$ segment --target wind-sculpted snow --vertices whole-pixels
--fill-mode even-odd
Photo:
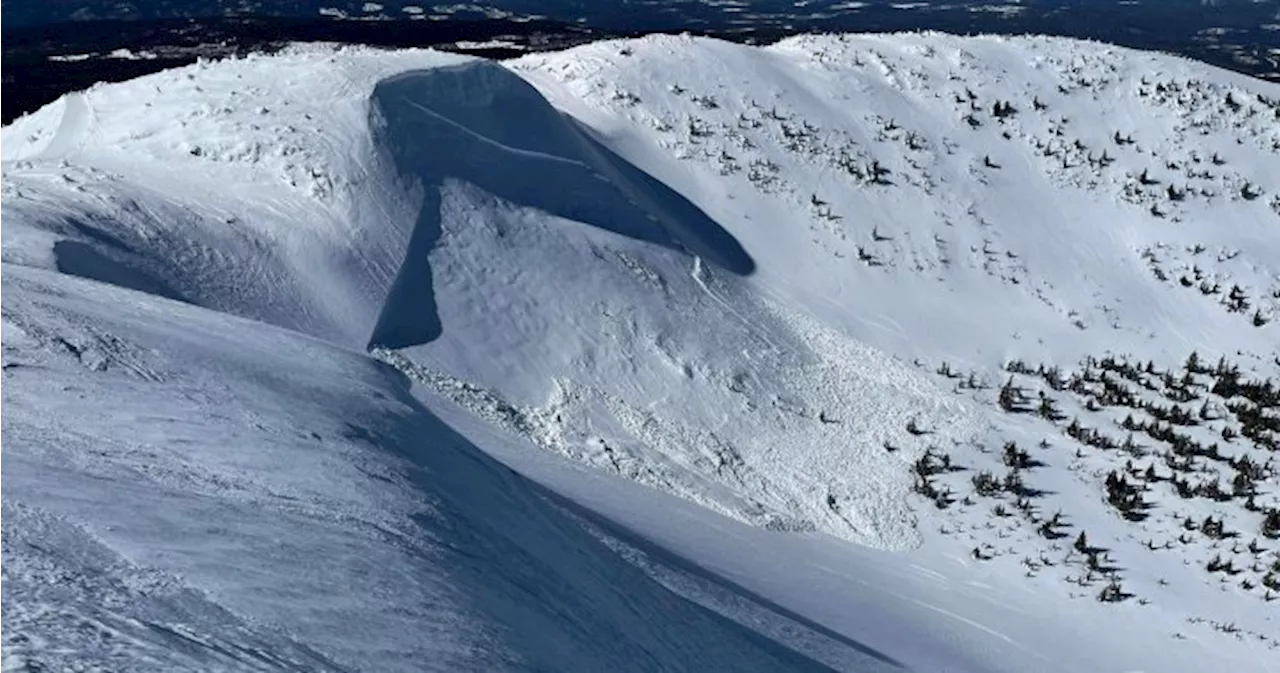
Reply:
[[[493,395],[537,403],[547,394],[556,410],[534,415],[545,420],[510,424],[512,431],[542,435],[542,445],[705,504],[728,514],[780,530],[823,530],[877,545],[910,545],[911,523],[903,495],[910,484],[894,459],[883,454],[883,441],[906,442],[906,433],[878,419],[918,415],[920,422],[949,428],[946,435],[964,439],[963,411],[935,399],[931,381],[909,389],[881,370],[917,376],[870,351],[860,368],[846,357],[816,352],[812,335],[799,335],[780,311],[761,299],[737,277],[752,270],[752,261],[722,228],[681,196],[611,155],[509,70],[480,61],[394,76],[375,86],[371,111],[374,138],[423,197],[411,242],[372,336],[371,346],[406,350],[407,361],[442,361],[460,380],[493,387]],[[830,366],[845,367],[841,378],[823,374]],[[883,381],[868,390],[860,382],[876,378]]]
[[[531,671],[536,670],[828,670],[660,588],[532,491],[526,481],[481,453],[412,399],[399,374],[375,362],[286,331],[68,277],[7,265],[4,274],[4,663],[42,671],[67,665],[162,671],[207,670]]]
[[[445,180],[462,180],[512,203],[599,227],[636,239],[692,251],[737,274],[753,271],[753,261],[727,232],[679,194],[637,170],[592,140],[567,117],[550,106],[535,89],[504,67],[484,60],[402,74],[382,80],[374,89],[371,109],[374,144],[387,148],[404,180],[417,181],[423,191],[423,202],[400,270],[386,300],[370,343],[393,348],[423,344],[438,337],[442,329],[435,311],[431,269],[426,260],[440,235],[441,204],[437,195]]]
[[[353,50],[337,54],[329,47],[298,47],[271,59],[259,57],[195,66],[70,95],[4,129],[4,217],[4,259],[133,286],[139,283],[201,306],[248,317],[361,348],[366,343],[388,286],[402,263],[418,205],[374,146],[369,129],[369,98],[377,81],[405,70],[463,62],[464,57],[413,50],[392,54]]]

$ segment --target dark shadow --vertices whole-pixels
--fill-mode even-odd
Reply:
[[[424,190],[422,209],[405,252],[405,257],[386,296],[368,344],[369,349],[380,346],[395,348],[432,342],[443,333],[435,296],[432,273],[428,258],[441,233],[440,216],[441,197],[438,188],[430,187]]]
[[[811,630],[891,667],[907,670],[905,665],[888,655],[783,607],[762,596],[707,570],[635,533],[628,528],[535,482],[530,482],[536,490],[549,500],[641,551],[646,555],[664,565],[700,579],[746,599],[775,614],[797,623]]]
[[[430,342],[442,334],[427,257],[441,234],[439,188],[448,180],[466,181],[505,201],[699,256],[719,267],[741,276],[754,272],[754,261],[732,236],[690,201],[596,142],[570,118],[553,108],[530,84],[497,63],[477,60],[459,65],[406,73],[378,82],[372,95],[370,124],[375,146],[387,151],[404,180],[421,183],[425,196],[402,266],[385,301],[369,345],[398,348]]]
[[[108,231],[119,224],[108,218],[98,216],[93,213],[83,213],[84,220],[73,218],[62,219],[58,224],[63,225],[71,231],[89,241],[109,249],[113,249],[121,252],[131,250],[131,246],[118,236],[112,234]]]
[[[187,303],[191,303],[184,296],[163,282],[140,270],[111,258],[90,244],[73,240],[61,240],[54,243],[53,250],[56,267],[59,272],[126,288]],[[96,233],[96,230],[84,227],[85,232]]]
[[[668,619],[687,620],[725,636],[724,640],[674,642],[636,668],[667,671],[681,651],[691,658],[682,665],[716,660],[715,651],[731,654],[739,663],[713,667],[725,670],[755,656],[759,670],[834,673],[830,667],[767,636],[670,592],[597,539],[555,505],[568,502],[490,456],[424,406],[410,393],[411,381],[401,372],[384,364],[387,374],[402,381],[396,397],[410,412],[389,424],[370,418],[368,426],[348,423],[343,435],[350,441],[366,442],[370,449],[388,451],[405,460],[402,473],[432,501],[431,515],[413,515],[420,538],[447,545],[448,555],[428,550],[428,564],[448,569],[449,579],[468,596],[469,605],[492,623],[506,628],[503,644],[520,655],[531,670],[562,670],[568,655],[557,632],[577,620],[610,617],[622,624],[635,623],[626,613],[634,613],[643,623],[660,607]],[[692,570],[691,564],[654,549],[654,556]],[[619,631],[616,638],[640,644],[635,633]],[[576,645],[617,649],[617,643],[580,643]],[[866,652],[875,652],[832,633],[834,638]],[[406,552],[419,553],[420,545],[405,540]],[[609,628],[598,620],[583,634]],[[575,513],[596,518],[595,514],[569,503]],[[754,601],[782,613],[781,609],[755,597]],[[540,607],[538,613],[527,610],[529,601]],[[558,613],[567,623],[548,619]],[[820,628],[790,613],[792,619]],[[626,538],[639,546],[643,541]]]

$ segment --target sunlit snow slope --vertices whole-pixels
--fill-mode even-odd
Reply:
[[[784,298],[742,282],[756,263],[725,228],[685,196],[630,164],[502,65],[435,55],[346,53],[321,82],[307,75],[320,57],[302,52],[269,62],[277,78],[244,84],[265,65],[252,59],[73,95],[10,128],[7,217],[19,225],[5,228],[7,259],[102,280],[277,324],[349,345],[397,349],[422,366],[424,379],[466,382],[477,389],[457,390],[458,400],[536,436],[539,443],[763,525],[788,530],[823,530],[879,545],[902,546],[914,538],[902,495],[910,478],[879,444],[905,436],[879,419],[913,415],[962,435],[972,421],[965,405],[938,397],[934,383],[814,320]],[[311,84],[334,89],[302,95]],[[156,115],[137,119],[138,104]]]
[[[282,55],[204,64],[71,95],[3,129],[6,507],[6,653],[75,652],[57,606],[128,605],[94,616],[113,637],[94,658],[150,656],[155,666],[300,668],[437,669],[762,670],[823,665],[842,670],[1204,670],[1213,664],[1265,670],[1268,634],[1277,628],[1259,594],[1207,585],[1175,563],[1127,570],[1144,590],[1182,581],[1162,604],[1082,605],[1059,581],[983,555],[1034,529],[998,530],[973,509],[945,514],[918,497],[920,462],[944,449],[975,470],[1008,438],[1035,443],[1063,428],[1002,416],[992,401],[1011,359],[1071,367],[1110,352],[1171,365],[1196,349],[1208,360],[1232,355],[1260,377],[1273,372],[1280,283],[1280,88],[1179,59],[1065,40],[897,36],[795,38],[765,49],[671,36],[602,44],[500,64],[429,52],[298,47]],[[1036,485],[1116,554],[1138,539],[1096,500],[1106,465],[1049,460]],[[606,535],[544,499],[484,451],[619,527]],[[51,574],[88,577],[101,566],[110,580],[61,588]],[[1250,297],[1248,311],[1226,310],[1233,284]],[[1178,532],[1176,516],[1141,535]],[[870,556],[846,540],[903,555]],[[1026,615],[1043,611],[1057,619],[1030,626]],[[695,512],[668,526],[663,512]],[[1260,496],[1274,503],[1274,472]]]

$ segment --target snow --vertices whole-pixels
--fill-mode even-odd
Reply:
[[[665,591],[569,521],[526,482],[466,442],[411,398],[399,374],[365,357],[277,328],[49,272],[16,266],[5,269],[5,655],[32,667],[93,664],[141,670],[630,670],[806,668],[805,660]]]
[[[94,56],[91,54],[69,54],[67,55],[53,55],[49,57],[49,61],[62,62],[72,62],[88,60]]]
[[[179,69],[70,95],[2,129],[5,395],[5,663],[90,661],[142,670],[274,669],[461,670],[1267,670],[1276,624],[1260,594],[1203,579],[1208,542],[1183,559],[1147,553],[1140,540],[1179,534],[1179,515],[1160,516],[1138,531],[1115,516],[1098,487],[1116,459],[1102,454],[1073,458],[1061,425],[1000,412],[992,400],[1010,359],[1074,368],[1109,353],[1176,366],[1190,353],[1239,360],[1256,376],[1275,376],[1276,327],[1222,306],[1235,283],[1268,321],[1280,306],[1280,240],[1271,234],[1280,211],[1280,87],[1173,57],[1071,40],[917,35],[795,37],[764,49],[678,35],[601,43],[499,63],[424,50],[389,51],[321,45]],[[913,466],[928,452],[946,451],[969,470],[939,482],[958,488],[980,469],[1002,470],[998,447],[1053,442],[1030,477],[1049,511],[1059,508],[1125,566],[1124,585],[1146,600],[1104,605],[1068,581],[1079,560],[1032,572],[1018,558],[1062,554],[1027,524],[993,518],[985,502],[940,511],[914,492]],[[1256,515],[1217,506],[1195,510],[1254,527]],[[1064,410],[1097,427],[1105,418],[1074,399]],[[83,619],[110,638],[90,639],[75,623]]]

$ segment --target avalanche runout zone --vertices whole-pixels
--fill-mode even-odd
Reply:
[[[704,371],[698,394],[729,414],[718,426],[693,425],[660,404],[641,405],[601,388],[559,376],[545,405],[514,405],[497,392],[430,369],[391,349],[375,348],[371,353],[424,385],[482,417],[547,449],[684,497],[732,517],[775,530],[820,531],[877,546],[902,547],[914,544],[914,519],[904,495],[911,481],[903,463],[929,445],[952,445],[969,440],[980,427],[979,417],[969,406],[942,392],[933,382],[871,348],[853,342],[813,320],[774,304],[761,302],[777,331],[773,338],[784,343],[749,370],[738,367]],[[897,458],[884,447],[905,448]],[[906,429],[909,423],[920,429],[921,437]],[[813,354],[809,360],[793,355],[802,352]]]
[[[402,183],[420,186],[424,194],[408,252],[386,301],[371,346],[416,379],[542,446],[771,529],[824,532],[874,546],[898,548],[915,544],[914,520],[907,504],[911,473],[900,462],[930,442],[965,441],[975,426],[963,405],[886,354],[857,343],[763,293],[740,275],[754,266],[735,241],[697,207],[604,148],[512,71],[476,62],[393,78],[376,86],[372,106],[376,142],[394,157]],[[496,376],[485,354],[511,368],[509,376]],[[909,422],[932,429],[929,437],[907,432]],[[429,361],[446,364],[440,371],[412,366]],[[899,457],[884,450],[885,444],[908,447]],[[510,111],[519,108],[523,122],[514,125]]]

